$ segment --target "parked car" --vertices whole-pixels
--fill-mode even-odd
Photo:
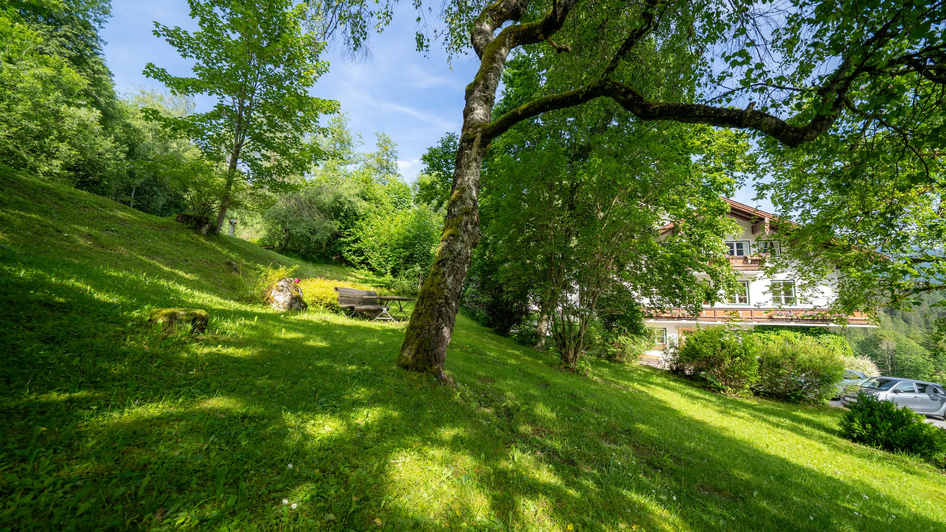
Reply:
[[[868,379],[855,388],[845,392],[840,401],[845,406],[857,401],[858,391],[875,396],[878,400],[889,401],[912,410],[916,413],[946,418],[946,388],[939,384],[909,379],[882,376]]]
[[[842,379],[838,385],[834,398],[840,398],[848,389],[859,385],[863,382],[868,379],[867,375],[860,371],[854,370],[845,370],[843,374]]]

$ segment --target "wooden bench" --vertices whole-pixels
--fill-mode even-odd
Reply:
[[[364,314],[372,316],[371,321],[395,321],[393,317],[388,313],[388,306],[382,305],[377,293],[372,291],[341,287],[333,287],[337,293],[339,306],[343,309],[349,310],[357,314]]]

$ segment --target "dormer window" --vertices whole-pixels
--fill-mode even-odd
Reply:
[[[749,241],[727,241],[726,244],[728,248],[728,256],[734,256],[741,257],[750,255],[751,246]]]

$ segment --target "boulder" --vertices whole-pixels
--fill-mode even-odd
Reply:
[[[267,289],[265,297],[265,303],[271,305],[274,309],[283,311],[288,310],[302,311],[306,309],[307,305],[303,298],[303,293],[300,287],[295,283],[293,279],[283,278],[276,282]]]
[[[148,323],[162,323],[166,332],[182,324],[189,324],[191,327],[191,334],[200,334],[206,331],[209,320],[209,316],[207,312],[201,309],[173,308],[160,308],[150,311]]]

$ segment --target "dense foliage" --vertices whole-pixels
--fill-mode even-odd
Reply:
[[[853,357],[851,347],[843,336],[829,333],[813,334],[781,330],[750,331],[735,327],[709,327],[687,334],[681,345],[670,346],[667,356],[670,370],[705,381],[711,388],[730,393],[739,393],[749,390],[758,395],[790,402],[821,402],[836,395],[845,369],[859,369],[872,373],[862,360]]]
[[[850,347],[843,337],[837,335],[809,336],[786,331],[775,333],[760,333],[751,335],[750,340],[758,345],[759,362],[758,369],[759,379],[753,384],[753,391],[757,394],[791,402],[819,402],[837,396],[837,386],[851,358]]]
[[[328,70],[328,64],[318,57],[324,45],[304,31],[305,7],[286,0],[189,0],[191,18],[196,19],[200,30],[192,32],[155,22],[154,34],[163,38],[183,56],[195,60],[194,77],[176,76],[151,63],[146,65],[144,74],[163,83],[178,95],[209,95],[217,100],[211,110],[179,117],[150,115],[168,128],[186,134],[202,151],[207,159],[227,169],[219,195],[213,233],[219,232],[229,208],[239,203],[242,188],[279,190],[288,188],[287,178],[303,174],[321,156],[317,147],[307,136],[319,131],[320,114],[337,112],[339,103],[310,96],[308,91],[319,77]]]
[[[669,363],[671,370],[696,377],[708,383],[711,388],[730,393],[739,393],[747,390],[749,386],[758,380],[758,346],[739,329],[727,327],[712,327],[698,330],[686,336],[686,340],[669,354]]]
[[[519,124],[495,141],[486,163],[481,196],[481,241],[475,253],[462,303],[478,315],[496,309],[482,320],[506,333],[525,321],[527,308],[536,314],[527,321],[536,323],[537,341],[551,338],[565,368],[572,368],[597,341],[588,335],[597,322],[613,316],[637,315],[645,297],[653,306],[693,307],[712,297],[691,272],[699,268],[719,286],[726,287],[733,277],[723,257],[723,236],[732,229],[723,214],[727,207],[720,197],[733,193],[738,172],[746,169],[744,138],[699,127],[643,123],[628,119],[613,103],[597,102],[582,109],[557,111]],[[505,75],[505,88],[497,109],[508,110],[544,89],[538,81],[539,59],[523,52],[512,59]],[[435,162],[449,137],[427,153]],[[676,231],[660,231],[671,223]],[[623,347],[618,358],[630,356]]]
[[[40,177],[62,181],[149,213],[165,216],[184,211],[209,215],[214,205],[217,183],[212,166],[188,140],[169,133],[145,117],[148,113],[165,118],[180,118],[192,112],[194,104],[188,98],[144,89],[121,96],[116,94],[102,54],[102,44],[98,32],[109,15],[108,3],[95,0],[71,0],[64,2],[13,2],[15,9],[0,10],[0,39],[3,43],[0,76],[0,163],[29,171]]]
[[[398,170],[396,145],[387,135],[378,134],[375,151],[360,153],[360,140],[349,130],[347,118],[340,114],[332,119],[325,131],[316,141],[328,158],[298,182],[296,191],[273,195],[269,207],[264,211],[261,242],[276,249],[312,259],[345,263],[364,268],[380,278],[380,282],[405,295],[416,293],[429,268],[442,226],[442,215],[433,210],[429,203],[412,194],[411,188],[402,180]]]
[[[905,407],[901,408],[889,401],[880,401],[871,395],[859,392],[857,402],[849,404],[849,411],[845,412],[839,423],[840,432],[842,436],[855,442],[891,451],[915,454],[937,463],[942,467],[946,467],[946,432],[938,428],[923,422],[923,416]]]

